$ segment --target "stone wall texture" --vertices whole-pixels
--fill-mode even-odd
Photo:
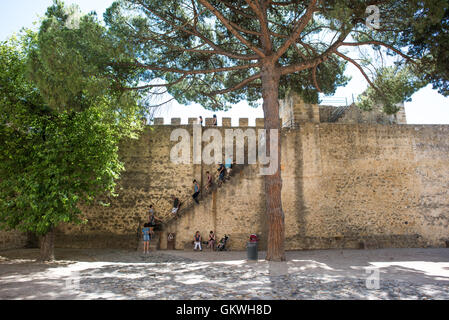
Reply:
[[[352,124],[382,124],[386,125],[395,124],[407,124],[406,114],[405,113],[404,104],[397,105],[400,109],[397,114],[393,115],[388,115],[383,112],[379,107],[375,108],[371,111],[364,111],[357,107],[356,105],[352,104],[345,111],[341,118],[338,119],[337,123]],[[323,109],[320,105],[320,110]],[[322,121],[326,123],[326,120]]]
[[[27,244],[27,235],[23,233],[16,231],[0,231],[0,250],[4,250],[22,248]]]
[[[283,190],[282,195],[286,229],[286,246],[287,250],[302,249],[408,247],[446,247],[449,238],[449,126],[424,126],[304,123],[297,129],[282,130],[282,168]],[[219,189],[209,194],[202,194],[199,205],[191,205],[192,180],[197,179],[203,186],[207,171],[216,173],[216,165],[173,164],[170,160],[170,150],[178,141],[169,141],[173,129],[182,128],[192,134],[192,126],[158,125],[147,129],[141,139],[124,143],[121,149],[126,167],[118,188],[119,197],[111,199],[109,207],[93,206],[84,210],[89,222],[82,226],[63,226],[58,229],[57,247],[105,247],[136,248],[138,241],[138,230],[146,219],[149,205],[154,204],[158,218],[169,217],[172,205],[172,195],[178,195],[190,209],[184,211],[180,218],[164,224],[160,247],[167,248],[167,233],[175,233],[175,249],[191,249],[194,232],[200,231],[205,241],[210,230],[214,230],[219,238],[226,234],[230,235],[230,249],[244,250],[250,233],[260,234],[262,249],[266,246],[267,230],[265,206],[264,182],[257,165],[244,165]],[[218,128],[224,134],[226,128]]]
[[[398,126],[322,124],[318,125],[309,124],[286,136],[284,158],[283,163],[295,163],[295,169],[291,166],[283,172],[284,186],[284,204],[287,232],[287,247],[292,249],[337,248],[444,246],[449,238],[449,173],[446,169],[449,164],[449,152],[449,126]]]
[[[194,177],[198,174],[196,165],[175,164],[170,161],[170,150],[177,143],[170,141],[170,135],[175,128],[182,128],[188,130],[192,135],[192,126],[185,126],[157,125],[147,128],[139,140],[130,140],[122,143],[120,150],[126,170],[123,174],[116,191],[120,195],[116,198],[103,199],[111,205],[106,207],[99,205],[92,206],[83,210],[88,221],[84,226],[64,225],[59,227],[56,238],[57,246],[76,248],[90,247],[97,248],[107,247],[126,248],[134,248],[140,236],[139,230],[148,219],[149,206],[153,205],[155,209],[155,215],[161,219],[171,211],[172,203],[171,196],[176,195],[184,201],[189,199]]]

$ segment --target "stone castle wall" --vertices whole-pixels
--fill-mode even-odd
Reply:
[[[444,246],[449,237],[449,174],[446,169],[449,164],[449,156],[448,126],[400,126],[356,125],[326,124],[316,125],[304,125],[299,131],[287,136],[285,163],[295,162],[296,172],[292,168],[284,173],[284,208],[286,217],[287,237],[287,246],[294,249],[333,248]]]
[[[363,111],[354,104],[339,107],[304,103],[298,95],[292,94],[280,101],[280,109],[279,113],[282,120],[282,127],[293,127],[296,125],[306,123],[324,123],[335,122],[345,124],[380,124],[384,125],[399,124],[407,124],[405,109],[403,103],[398,105],[399,111],[394,115],[388,115],[384,113],[380,107],[375,107],[370,111]],[[337,119],[332,119],[334,115],[339,113],[341,111]]]
[[[449,142],[449,126],[404,126],[394,125],[303,123],[298,129],[286,129],[282,131],[282,170],[283,188],[282,197],[286,230],[286,246],[287,250],[302,249],[404,247],[446,246],[449,240]],[[169,214],[172,206],[172,195],[178,195],[184,202],[191,201],[192,180],[197,179],[202,185],[206,178],[205,171],[216,172],[216,165],[173,164],[170,160],[170,150],[178,142],[170,141],[170,135],[175,128],[183,128],[192,133],[192,125],[180,125],[178,119],[173,119],[174,125],[157,125],[147,128],[141,138],[124,142],[120,150],[126,167],[117,189],[119,196],[109,200],[110,207],[96,206],[82,208],[89,222],[83,226],[65,225],[58,227],[56,242],[57,247],[97,248],[102,247],[135,249],[139,238],[138,230],[147,217],[149,205],[155,206],[157,216],[163,217]],[[264,180],[258,173],[258,165],[247,165],[213,195],[203,197],[200,204],[176,221],[167,225],[162,238],[161,249],[166,248],[166,232],[176,232],[176,249],[189,248],[195,231],[200,231],[206,240],[210,230],[214,230],[220,239],[225,233],[231,236],[231,249],[243,250],[250,232],[261,235],[261,247],[266,247],[267,227],[265,215]],[[243,118],[240,129],[246,130],[247,122]],[[262,127],[263,119],[256,122]]]
[[[285,213],[287,249],[314,249],[337,248],[443,246],[449,238],[449,174],[446,169],[449,164],[449,126],[389,126],[358,124],[322,124],[304,123],[299,129],[283,130],[282,143],[283,208]],[[171,196],[176,193],[185,201],[189,201],[192,193],[192,180],[205,181],[207,170],[215,172],[217,166],[172,164],[169,160],[170,150],[177,142],[170,142],[170,134],[176,127],[191,130],[192,126],[155,125],[153,129],[148,128],[140,140],[125,143],[122,148],[127,170],[120,181],[119,198],[112,199],[110,207],[93,207],[85,210],[89,223],[84,226],[64,226],[57,237],[58,246],[81,247],[135,247],[139,225],[146,219],[149,204],[154,204],[158,216],[169,215],[172,204]],[[249,233],[261,234],[262,247],[266,245],[267,228],[265,214],[264,182],[256,165],[248,165],[213,195],[203,197],[200,204],[176,221],[167,225],[165,232],[176,233],[176,249],[188,248],[197,229],[206,238],[211,229],[220,237],[230,233],[232,249],[244,249]],[[166,247],[164,234],[161,246]]]
[[[298,249],[409,247],[446,246],[449,236],[449,174],[446,169],[449,164],[448,126],[396,126],[324,124],[309,124],[302,125],[299,129],[284,131],[282,139],[282,168],[283,190],[282,196],[286,230],[286,249]],[[257,175],[257,166],[248,166],[232,181],[185,216],[168,226],[166,231],[176,233],[176,249],[191,248],[193,234],[198,230],[206,239],[210,230],[214,230],[220,238],[225,234],[231,234],[231,249],[244,249],[249,234],[256,233],[261,236],[262,248],[266,247],[267,229],[265,214],[264,189],[263,177]]]
[[[27,244],[27,235],[18,231],[6,231],[0,230],[0,249],[3,250],[22,248]]]

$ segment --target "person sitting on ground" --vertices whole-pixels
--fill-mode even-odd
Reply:
[[[207,179],[206,188],[205,186],[206,191],[209,191],[212,186],[212,176],[208,170],[206,173],[207,177]]]
[[[219,185],[220,187],[223,182],[224,182],[225,174],[226,170],[225,172],[225,167],[220,163],[218,168],[217,170],[219,173]]]
[[[198,184],[196,180],[193,181],[194,187],[194,195],[193,193],[192,197],[197,204],[199,204],[198,198],[200,191],[199,185]]]
[[[194,237],[194,252],[195,250],[196,252],[198,247],[201,252],[202,250],[201,244],[202,238],[200,234],[199,231],[197,231]]]
[[[214,232],[212,231],[210,231],[208,244],[208,248],[210,248],[212,252],[213,251],[215,250],[216,237]]]
[[[180,201],[176,196],[173,196],[173,205],[172,214],[177,215],[177,214],[182,203]]]
[[[145,254],[149,252],[150,244],[150,228],[149,223],[145,223],[142,229],[143,239],[144,245],[144,249],[143,247],[144,252],[143,253]]]

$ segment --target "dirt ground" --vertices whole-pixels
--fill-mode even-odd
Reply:
[[[449,300],[449,249],[406,249],[287,251],[287,261],[283,263],[268,262],[263,259],[265,252],[259,252],[260,261],[246,261],[246,252],[218,252],[158,251],[145,255],[135,251],[113,250],[93,250],[57,249],[55,255],[57,261],[50,263],[35,262],[39,252],[35,249],[0,251],[0,299],[148,299],[153,300],[176,299],[237,299],[242,300],[277,299],[281,300],[320,299],[383,299],[387,300],[394,299],[440,299]]]

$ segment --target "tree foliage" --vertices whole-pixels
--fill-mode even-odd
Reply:
[[[54,5],[48,8],[45,18],[42,23],[37,37],[36,46],[30,48],[29,57],[29,63],[31,79],[36,85],[50,107],[56,110],[81,111],[96,103],[96,98],[107,96],[111,103],[111,107],[115,103],[122,109],[134,104],[135,94],[125,93],[119,89],[134,75],[128,69],[126,74],[118,67],[111,67],[115,60],[126,61],[130,59],[123,48],[109,36],[105,28],[98,21],[95,13],[82,15],[76,7],[70,10],[61,1],[55,1]],[[79,19],[75,23],[72,19]]]
[[[162,1],[148,0],[121,0],[115,2],[106,12],[105,21],[116,38],[124,40],[127,51],[133,54],[134,61],[120,62],[119,65],[134,71],[140,70],[136,78],[138,83],[147,84],[135,88],[151,90],[154,79],[163,79],[167,85],[167,90],[180,103],[187,104],[195,102],[211,109],[226,109],[231,105],[244,100],[255,106],[262,95],[260,72],[264,57],[274,54],[282,73],[279,83],[279,95],[281,99],[289,90],[298,93],[308,102],[318,102],[318,93],[329,95],[334,94],[337,87],[347,84],[349,79],[344,76],[345,67],[348,63],[355,64],[363,73],[363,64],[358,63],[355,48],[368,46],[374,49],[383,48],[384,54],[401,58],[403,64],[410,64],[413,58],[422,67],[412,73],[425,81],[430,81],[444,93],[447,79],[446,57],[448,0],[429,1],[405,0],[366,1],[358,0],[301,1],[197,0]],[[367,27],[367,8],[370,4],[379,7],[381,27],[376,30]],[[385,91],[381,98],[385,106],[397,98]],[[408,65],[403,72],[412,72]],[[367,81],[374,86],[373,78]]]
[[[256,53],[263,51],[261,41],[262,31],[258,17],[245,1],[162,1],[134,0],[132,1],[117,1],[109,8],[105,16],[105,20],[112,33],[125,42],[129,52],[133,53],[135,60],[131,63],[120,64],[134,70],[139,70],[138,81],[147,84],[138,89],[153,89],[152,81],[156,79],[166,80],[168,92],[180,103],[187,104],[194,102],[210,109],[224,109],[243,100],[254,106],[261,97],[260,58]],[[343,75],[346,62],[330,55],[314,68],[306,68],[301,72],[287,72],[280,78],[280,96],[291,90],[299,93],[310,102],[318,102],[318,92],[314,85],[318,81],[321,93],[333,94],[338,86],[345,85],[349,79]],[[266,19],[269,25],[271,48],[280,47],[294,30],[295,22],[309,4],[305,0],[283,6],[269,5]],[[313,43],[307,42],[305,46],[290,46],[279,59],[280,65],[295,65],[313,59],[318,59],[320,53],[328,47],[327,39],[318,39],[318,35],[325,26],[324,22],[317,21],[304,26],[304,40],[315,38]],[[212,12],[208,5],[224,15],[224,21],[230,24],[230,28]],[[338,10],[328,10],[326,16],[338,15]]]
[[[427,0],[425,1],[417,1],[413,8],[413,12],[407,11],[413,18],[413,23],[405,23],[399,19],[398,20],[403,30],[398,37],[398,43],[408,48],[407,54],[411,57],[420,62],[417,73],[426,81],[432,83],[434,89],[438,89],[439,93],[449,97],[449,0]]]
[[[395,114],[400,110],[399,106],[404,102],[411,101],[411,96],[418,90],[425,86],[428,83],[416,75],[414,68],[408,66],[404,67],[394,66],[389,67],[385,67],[378,70],[374,82],[374,86],[369,87],[364,93],[359,96],[357,105],[363,110],[370,111],[376,108],[380,108],[380,110],[389,115]]]
[[[79,205],[91,203],[101,195],[113,195],[117,180],[124,167],[119,157],[118,146],[123,139],[138,137],[141,127],[140,120],[142,109],[138,102],[140,96],[135,93],[119,90],[116,82],[110,80],[114,75],[102,60],[113,46],[101,37],[103,29],[89,16],[81,22],[79,30],[64,28],[63,4],[57,3],[50,8],[38,35],[29,31],[20,39],[15,39],[2,43],[0,47],[0,154],[0,227],[32,232],[44,236],[60,223],[85,223]]]

